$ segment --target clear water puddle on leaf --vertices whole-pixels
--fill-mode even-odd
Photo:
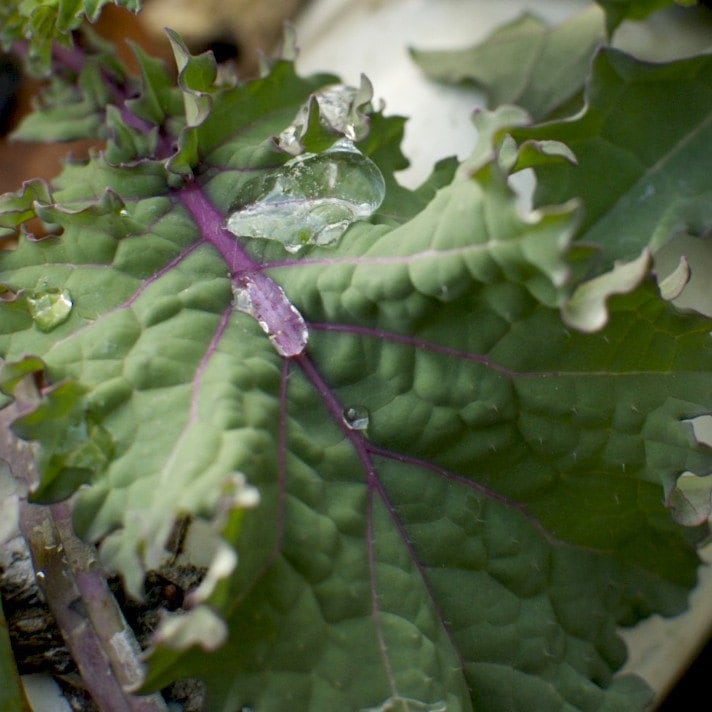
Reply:
[[[380,205],[385,195],[384,179],[377,166],[357,149],[349,139],[342,139],[322,153],[304,153],[290,160],[281,167],[262,176],[244,187],[226,222],[226,228],[236,236],[275,240],[280,242],[288,252],[295,253],[308,245],[324,246],[334,244],[352,223],[371,216]]]
[[[74,304],[70,294],[66,289],[48,289],[28,293],[26,299],[29,312],[37,327],[42,331],[49,332],[67,320],[71,314]]]

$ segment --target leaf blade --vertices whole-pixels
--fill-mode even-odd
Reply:
[[[602,12],[595,4],[559,25],[552,27],[534,15],[527,13],[498,29],[484,42],[464,50],[430,51],[411,50],[411,54],[427,76],[433,79],[453,83],[472,82],[486,91],[492,107],[504,104],[516,104],[523,107],[537,120],[541,120],[572,102],[579,94],[583,86],[594,51],[604,40],[605,32]],[[565,67],[561,62],[561,57],[567,57]]]
[[[704,165],[709,146],[710,92],[706,79],[711,59],[705,56],[659,65],[639,61],[617,50],[604,48],[597,57],[587,95],[587,109],[579,118],[530,129],[514,130],[517,138],[553,139],[565,141],[577,157],[578,165],[552,164],[535,168],[540,181],[535,200],[538,204],[550,204],[575,194],[583,198],[585,213],[580,239],[603,247],[599,270],[611,267],[614,261],[634,259],[645,246],[655,251],[686,225],[694,235],[703,233],[710,221],[706,210],[709,179],[697,166]],[[660,100],[665,95],[664,107]]]

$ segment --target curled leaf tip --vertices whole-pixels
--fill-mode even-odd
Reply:
[[[666,506],[671,510],[673,518],[681,525],[693,527],[702,525],[712,517],[712,477],[700,476],[690,472],[685,472],[679,477],[675,486],[671,491],[666,500]]]
[[[570,298],[562,307],[562,318],[567,325],[585,333],[592,333],[601,329],[608,323],[607,301],[611,296],[630,293],[639,285],[649,271],[651,260],[650,251],[646,248],[637,259],[629,262],[616,263],[612,270],[579,285]]]
[[[183,650],[197,645],[206,651],[215,651],[224,643],[227,637],[227,629],[224,621],[207,606],[202,605],[186,613],[176,614],[165,614],[154,638],[154,642],[176,650]]]
[[[658,285],[661,297],[667,301],[674,300],[680,296],[689,282],[691,277],[691,270],[686,256],[682,255],[675,270],[665,277],[658,280]]]

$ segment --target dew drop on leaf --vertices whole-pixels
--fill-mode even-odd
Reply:
[[[313,95],[319,107],[319,119],[322,126],[341,134],[352,141],[358,141],[368,136],[369,120],[360,109],[370,102],[373,94],[372,85],[366,77],[362,75],[360,88],[342,84],[336,84],[329,86]],[[304,150],[301,140],[308,127],[310,108],[310,101],[301,106],[291,125],[282,131],[277,138],[279,148],[295,156]]]
[[[66,321],[69,317],[73,307],[73,302],[68,290],[51,289],[53,290],[37,291],[29,293],[26,298],[29,312],[37,327],[42,331],[49,332]]]
[[[344,422],[349,429],[362,431],[368,428],[370,420],[370,414],[366,407],[358,405],[350,406],[344,409],[342,417]]]
[[[226,228],[237,236],[280,241],[288,252],[295,253],[307,245],[333,245],[354,221],[370,217],[380,205],[385,195],[384,179],[377,166],[357,149],[351,141],[343,139],[324,152],[302,154],[290,160],[281,167],[247,184],[243,189],[226,222]]]

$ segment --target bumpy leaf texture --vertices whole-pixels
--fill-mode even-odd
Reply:
[[[324,129],[313,113],[328,110],[310,97],[334,78],[297,78],[290,63],[278,62],[264,78],[223,90],[206,84],[203,60],[194,65],[175,37],[187,121],[175,147],[164,136],[170,113],[148,99],[159,80],[146,72],[143,99],[132,105],[142,122],[157,122],[152,149],[139,141],[143,127],[126,121],[103,155],[66,166],[48,197],[34,184],[5,200],[4,225],[23,224],[31,207],[58,234],[37,240],[27,233],[1,260],[0,347],[6,361],[5,390],[29,371],[44,385],[42,401],[15,424],[16,433],[40,442],[43,478],[36,499],[60,499],[79,487],[75,524],[84,537],[101,543],[102,559],[139,596],[144,570],[159,563],[176,517],[190,516],[217,538],[211,569],[186,619],[169,619],[158,632],[146,686],[159,686],[176,677],[201,675],[207,682],[211,709],[302,710],[635,710],[644,707],[649,695],[642,681],[614,676],[626,654],[615,628],[655,611],[669,615],[682,609],[698,565],[691,534],[674,525],[663,499],[680,472],[709,473],[710,458],[685,420],[711,411],[709,320],[676,313],[659,295],[647,268],[626,288],[611,286],[605,329],[589,335],[568,329],[559,315],[575,285],[569,258],[579,219],[575,202],[521,214],[506,177],[513,149],[505,134],[526,119],[511,108],[479,117],[480,144],[459,168],[444,162],[419,192],[398,189],[391,170],[404,164],[397,146],[403,122],[371,113],[371,134],[357,144],[385,175],[386,200],[372,218],[357,220],[327,247],[232,235],[224,225],[256,180],[275,187],[296,177],[288,140],[296,133],[305,146],[324,142]],[[305,105],[308,120],[285,134]],[[349,171],[361,159],[345,155]]]

